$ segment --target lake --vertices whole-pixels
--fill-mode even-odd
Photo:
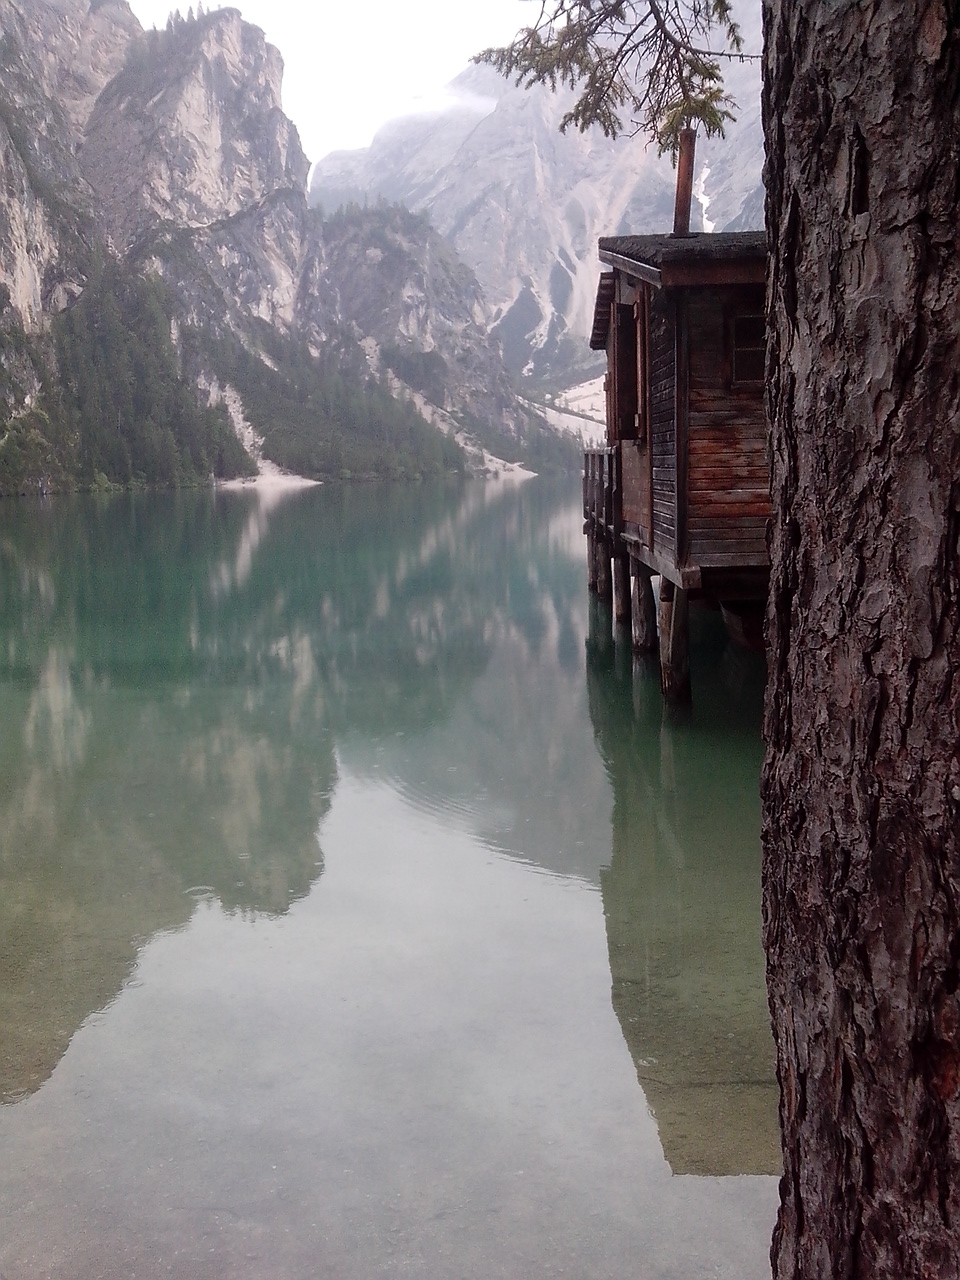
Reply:
[[[728,645],[716,614],[692,612],[693,710],[665,714],[656,678],[588,593],[578,484],[535,480],[525,483],[100,496],[0,503],[0,1269],[3,1280],[43,1277],[581,1277],[762,1280],[777,1203],[776,1088],[760,946],[759,774],[763,660]]]

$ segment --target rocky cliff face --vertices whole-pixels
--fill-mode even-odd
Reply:
[[[327,220],[307,207],[307,165],[296,130],[281,109],[282,60],[260,33],[229,8],[186,21],[175,16],[164,31],[143,32],[123,0],[0,0],[0,287],[0,301],[27,331],[42,332],[45,318],[81,296],[93,257],[104,251],[164,280],[177,300],[176,333],[184,327],[210,335],[215,347],[226,336],[250,353],[262,349],[262,327],[325,358],[333,351],[343,356],[351,377],[374,378],[398,397],[413,397],[426,417],[451,431],[522,439],[535,424],[514,393],[487,325],[488,310],[473,275],[424,220],[386,209]],[[0,358],[6,413],[27,407],[38,382],[24,364],[14,379],[10,344]],[[211,356],[194,342],[193,371],[207,386],[216,378]]]
[[[93,8],[83,0],[33,0],[28,4],[0,0],[0,280],[7,286],[12,304],[30,329],[38,326],[43,312],[62,308],[81,286],[76,264],[76,242],[94,198],[83,180],[77,159],[86,119],[98,94],[123,64],[129,42],[141,28],[124,0],[108,0]]]
[[[398,206],[380,205],[364,209],[354,206],[324,221],[313,267],[315,279],[326,281],[325,289],[306,282],[298,303],[298,326],[316,344],[331,327],[346,325],[362,340],[375,370],[387,370],[460,426],[484,421],[508,432],[522,432],[526,421],[495,345],[488,340],[483,297],[476,278],[425,219]]]
[[[343,200],[385,197],[423,211],[477,274],[510,367],[516,372],[567,383],[590,365],[589,336],[598,272],[596,244],[600,235],[671,229],[676,175],[668,159],[659,157],[643,136],[606,140],[599,132],[559,134],[559,121],[572,102],[571,92],[516,88],[487,67],[471,67],[449,86],[450,108],[444,112],[396,121],[383,128],[368,150],[329,155],[313,169],[310,200],[331,209]],[[762,163],[758,65],[748,62],[730,64],[726,82],[740,105],[739,119],[729,130],[727,140],[700,144],[694,229],[744,229],[763,226]],[[760,44],[757,20],[746,28],[748,46]]]
[[[182,227],[201,227],[242,212],[281,188],[302,191],[309,168],[295,128],[280,109],[282,62],[279,52],[266,42],[260,30],[242,21],[238,10],[227,9],[138,38],[124,67],[99,96],[86,125],[81,160],[84,176],[97,193],[99,217],[118,248],[127,249],[142,235],[164,221]]]

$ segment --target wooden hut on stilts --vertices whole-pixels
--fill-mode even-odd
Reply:
[[[764,232],[689,233],[695,136],[689,131],[681,143],[674,233],[601,238],[598,252],[604,267],[597,291],[591,348],[606,351],[606,439],[602,446],[584,451],[583,500],[590,587],[612,599],[617,622],[630,623],[636,649],[660,652],[662,694],[673,701],[690,697],[688,611],[691,600],[703,599],[721,607],[730,629],[749,640],[752,620],[757,629],[770,575],[765,530],[770,515],[769,472],[763,404],[766,246]],[[653,577],[659,576],[659,603],[654,600]]]

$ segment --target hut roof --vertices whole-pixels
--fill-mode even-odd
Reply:
[[[596,296],[593,323],[590,341],[590,347],[594,350],[603,350],[606,346],[610,320],[610,305],[615,295],[615,275],[613,271],[601,273]]]
[[[600,261],[607,261],[610,256],[622,257],[635,264],[644,264],[657,269],[677,263],[696,264],[724,263],[756,260],[766,263],[766,235],[761,231],[746,232],[694,233],[684,236],[665,234],[602,237],[599,241]]]
[[[609,305],[613,295],[615,272],[665,288],[764,283],[767,252],[765,232],[750,232],[698,233],[682,236],[667,234],[603,237],[599,241],[599,255],[601,262],[615,270],[601,274],[597,295],[590,344],[593,350],[605,349],[609,327]]]

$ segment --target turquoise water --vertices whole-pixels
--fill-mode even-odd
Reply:
[[[728,647],[713,615],[694,617],[692,714],[665,718],[656,683],[588,598],[577,487],[531,480],[527,485],[148,495],[0,504],[0,1222],[0,1274],[7,1280],[44,1276],[317,1277],[764,1277],[778,1171],[775,1090],[759,937],[759,728],[762,664]]]

